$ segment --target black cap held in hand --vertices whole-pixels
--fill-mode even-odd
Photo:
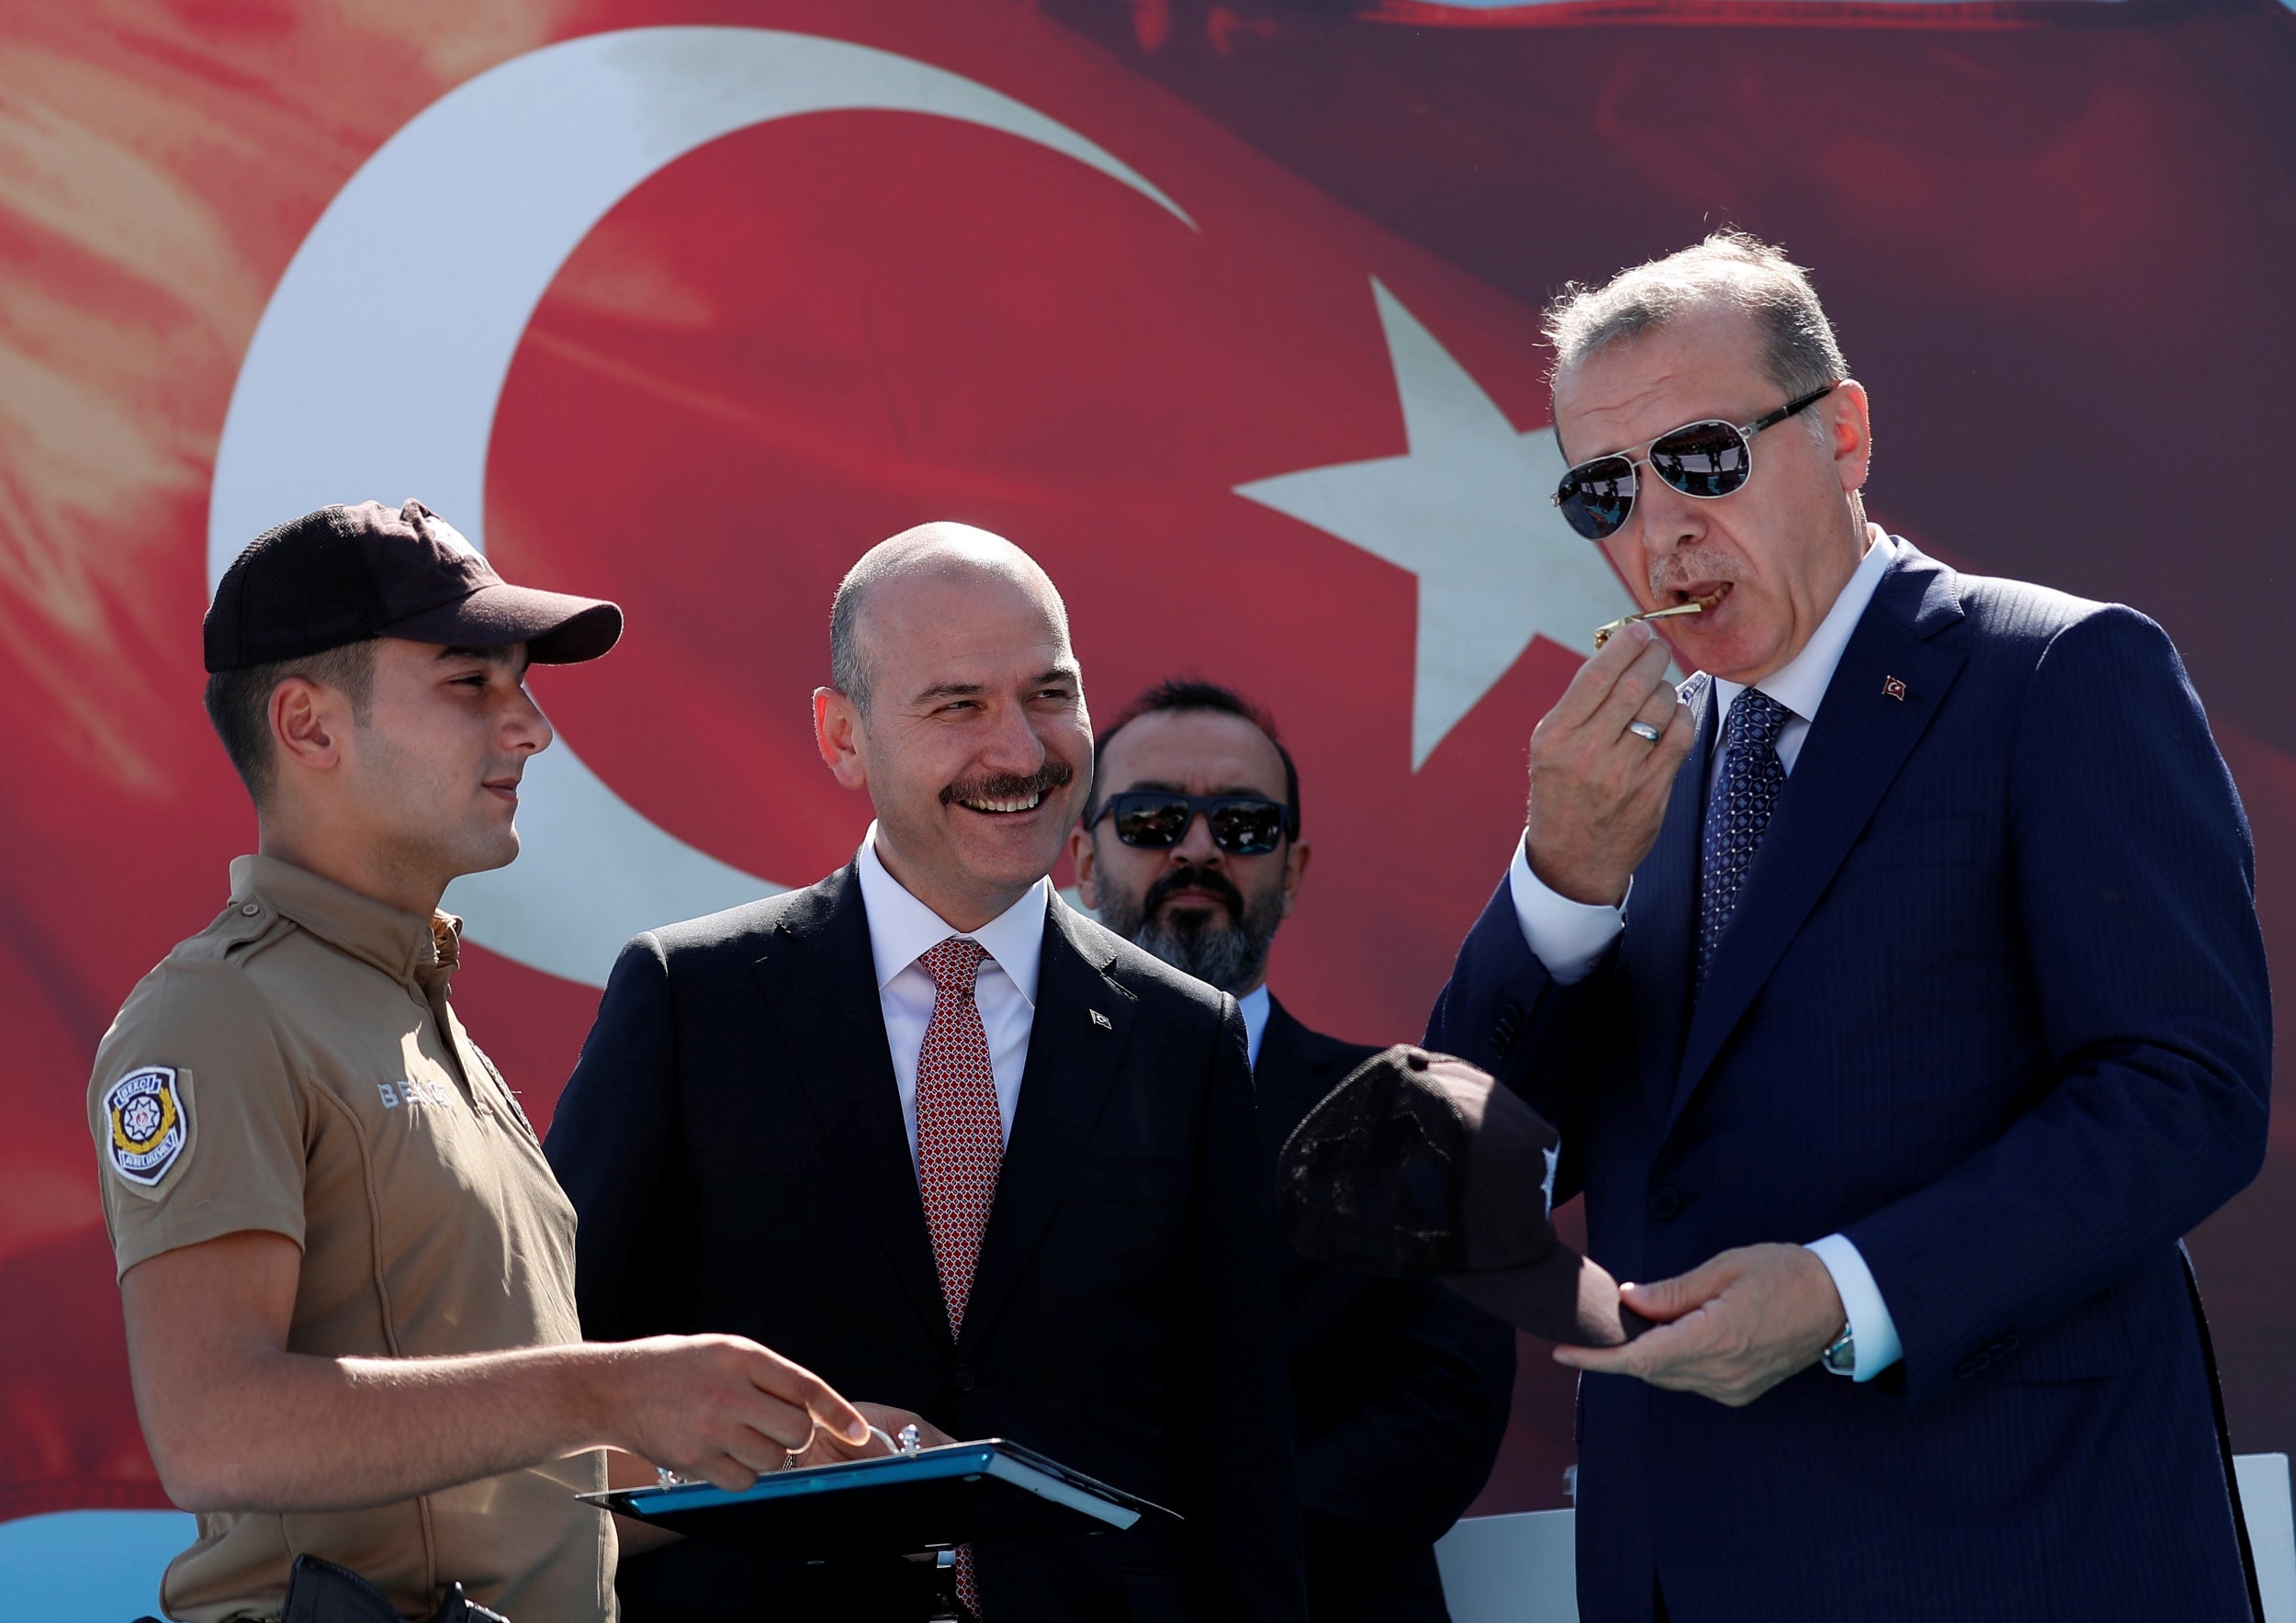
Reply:
[[[1278,1164],[1278,1218],[1291,1245],[1309,1259],[1387,1278],[1435,1278],[1487,1311],[1548,1339],[1587,1346],[1618,1346],[1649,1326],[1621,1305],[1613,1277],[1559,1241],[1550,1223],[1550,1205],[1559,1140],[1552,1128],[1486,1073],[1457,1058],[1400,1044],[1365,1062],[1311,1110],[1287,1141]]]
[[[204,624],[204,660],[209,673],[298,659],[379,636],[473,648],[523,643],[536,663],[575,663],[609,651],[622,634],[623,612],[610,602],[518,587],[505,582],[457,531],[411,499],[395,512],[376,502],[322,508],[267,531],[242,550],[220,580]]]

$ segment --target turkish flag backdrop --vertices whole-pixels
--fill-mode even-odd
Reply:
[[[1874,517],[1954,564],[2135,603],[2183,648],[2255,821],[2264,922],[2276,950],[2296,931],[2296,695],[2278,671],[2293,510],[2276,489],[2278,384],[2296,356],[2285,278],[2296,253],[2296,17],[2280,4],[1548,5],[1493,11],[1444,5],[936,0],[528,0],[17,4],[0,17],[0,1514],[163,1503],[136,1429],[83,1108],[89,1059],[118,1001],[154,960],[212,916],[253,820],[198,709],[211,481],[250,343],[297,251],[354,175],[441,97],[556,44],[622,30],[715,26],[845,40],[984,88],[1089,142],[1143,185],[1006,125],[875,104],[744,125],[658,168],[584,233],[518,334],[484,453],[484,539],[510,579],[620,600],[631,632],[609,661],[536,676],[561,738],[651,834],[784,885],[807,883],[850,855],[868,817],[815,758],[805,696],[826,674],[826,608],[836,579],[871,541],[928,516],[959,517],[1013,535],[1063,586],[1092,699],[1104,715],[1157,677],[1190,671],[1241,687],[1274,710],[1300,762],[1314,873],[1275,958],[1275,989],[1310,1024],[1369,1042],[1413,1036],[1520,824],[1524,743],[1593,630],[1540,605],[1586,593],[1586,564],[1496,564],[1491,592],[1524,592],[1514,639],[1422,613],[1516,523],[1545,558],[1514,493],[1548,420],[1536,311],[1550,292],[1736,222],[1784,244],[1814,271],[1875,410]],[[2195,1237],[2240,1449],[2296,1448],[2288,1274],[2296,1220],[2296,1139],[2280,1130],[2264,1177]],[[596,975],[538,956],[474,912],[463,1013],[544,1124],[594,1009]],[[1526,1342],[1514,1432],[1481,1509],[1558,1505],[1570,1456],[1568,1382]],[[416,211],[362,222],[377,256],[449,266],[458,248]],[[1391,480],[1322,475],[1314,523],[1261,482],[1386,461]],[[391,483],[333,499],[436,497]]]

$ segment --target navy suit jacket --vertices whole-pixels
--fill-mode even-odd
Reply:
[[[1435,1283],[1376,1278],[1307,1260],[1291,1252],[1283,1264],[1283,1294],[1307,1555],[1311,1617],[1319,1623],[1441,1623],[1447,1616],[1434,1546],[1482,1490],[1507,1426],[1514,1371],[1514,1329]],[[1269,1164],[1305,1114],[1361,1062],[1379,1050],[1312,1032],[1272,998],[1255,1072]]]
[[[983,1548],[977,1560],[984,1606],[1001,1623],[1050,1619],[1296,1618],[1303,1615],[1298,1510],[1275,1294],[1278,1250],[1240,1014],[1232,1000],[1165,966],[1052,899],[1024,1077],[961,1336],[951,1338],[897,1094],[858,880],[850,866],[813,887],[638,937],[622,953],[546,1142],[551,1163],[580,1212],[576,1282],[585,1335],[612,1340],[659,1333],[737,1332],[805,1365],[850,1397],[910,1408],[958,1438],[1006,1437],[1182,1514],[1185,1527]],[[740,1607],[743,1586],[712,1550],[685,1546],[633,1562],[649,1592],[679,1608]]]
[[[1584,1189],[1592,1254],[1622,1279],[1672,1277],[1729,1247],[1845,1233],[1869,1265],[1903,1341],[1903,1366],[1862,1386],[1812,1368],[1739,1411],[1611,1376],[1581,1382],[1580,1589],[1589,1618],[1649,1617],[1654,1579],[1678,1623],[1804,1618],[2245,1617],[2248,1612],[2179,1238],[2254,1178],[2264,1155],[2270,1062],[2268,997],[2245,817],[2174,648],[2147,618],[2031,586],[1961,575],[1909,549],[1882,580],[1829,686],[1702,991],[1692,990],[1702,809],[1716,726],[1708,683],[1686,684],[1701,731],[1628,898],[1625,933],[1587,981],[1558,987],[1525,945],[1504,883],[1465,945],[1435,1013],[1428,1043],[1490,1066],[1562,1131],[1562,1194]]]

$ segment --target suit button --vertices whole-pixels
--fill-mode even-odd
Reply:
[[[968,1393],[974,1390],[976,1380],[973,1371],[967,1367],[960,1366],[955,1370],[952,1378],[954,1385],[959,1392]]]
[[[1683,1203],[1681,1195],[1674,1186],[1670,1184],[1661,1186],[1651,1194],[1648,1205],[1649,1214],[1653,1221],[1665,1222],[1671,1220],[1679,1212]]]
[[[1956,1379],[1966,1380],[1971,1378],[1980,1371],[1982,1365],[1975,1358],[1964,1358],[1954,1366],[1953,1373]]]

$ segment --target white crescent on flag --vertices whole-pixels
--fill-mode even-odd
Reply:
[[[332,502],[421,496],[484,550],[485,473],[495,413],[511,365],[533,313],[566,260],[614,205],[663,167],[716,138],[776,118],[834,109],[931,114],[1007,133],[1072,157],[1126,185],[1195,230],[1191,218],[1147,179],[1064,124],[978,83],[911,58],[838,40],[774,30],[717,27],[654,27],[584,36],[515,57],[458,86],[398,130],[349,180],[303,242],[267,305],[241,368],[218,449],[207,542],[210,586],[249,540],[283,519]],[[476,941],[528,966],[598,986],[627,938],[667,920],[720,910],[782,889],[674,838],[615,794],[563,739],[529,764],[522,818],[523,855],[508,868],[459,879],[445,896]]]

